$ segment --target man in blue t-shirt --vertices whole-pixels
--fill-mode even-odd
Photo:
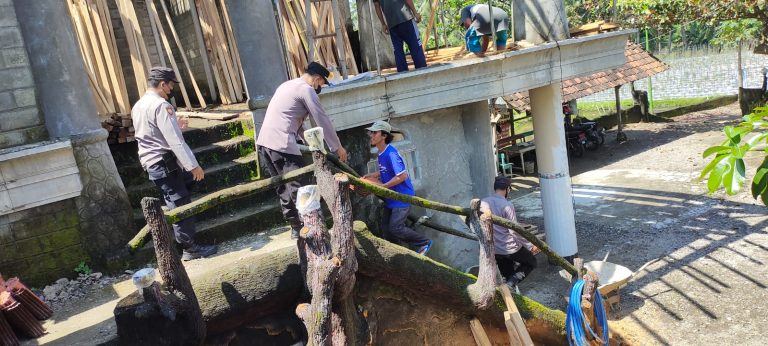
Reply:
[[[405,195],[415,196],[415,192],[402,157],[394,147],[390,145],[393,139],[391,124],[384,121],[378,121],[367,128],[370,139],[370,144],[378,149],[378,160],[379,172],[368,174],[364,178],[384,187]],[[384,238],[390,241],[405,243],[416,249],[419,254],[424,255],[431,249],[432,241],[404,225],[410,209],[410,204],[395,200],[384,198],[384,211],[381,224]]]

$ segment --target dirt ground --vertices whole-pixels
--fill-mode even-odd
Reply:
[[[580,158],[571,158],[571,172],[576,213],[579,254],[587,261],[606,259],[635,271],[648,261],[653,261],[620,291],[620,309],[609,314],[617,327],[637,336],[634,341],[640,345],[688,345],[717,343],[727,345],[764,345],[768,332],[760,326],[767,322],[768,274],[768,207],[758,204],[747,191],[735,196],[707,195],[706,188],[697,178],[706,161],[700,155],[706,148],[723,141],[722,126],[740,121],[739,110],[736,103],[725,107],[679,116],[669,123],[631,124],[625,129],[630,141],[622,144],[615,142],[615,129],[609,132],[605,146]],[[554,308],[565,310],[566,281],[559,277],[556,268],[539,255],[539,267],[520,287],[523,293]],[[514,202],[521,220],[543,226],[539,192],[522,188]],[[762,161],[758,153],[748,160],[748,171],[754,172],[754,165]],[[517,179],[521,187],[535,187],[535,179]]]
[[[621,290],[621,309],[610,313],[613,326],[634,336],[633,340],[636,345],[672,345],[717,344],[763,345],[768,337],[768,331],[762,328],[768,321],[768,266],[768,207],[758,204],[746,192],[732,197],[708,196],[703,185],[696,180],[705,161],[700,157],[705,148],[722,140],[721,129],[723,125],[738,122],[738,106],[734,104],[716,109],[684,115],[669,123],[630,124],[625,131],[630,140],[622,145],[615,142],[615,130],[609,131],[605,146],[570,161],[580,256],[588,261],[603,259],[626,266],[634,271],[649,261],[654,261]],[[113,338],[116,332],[112,312],[117,300],[134,289],[129,281],[124,281],[61,307],[46,325],[49,334],[37,340],[28,340],[22,344],[84,345],[100,343]],[[539,268],[520,286],[522,293],[551,307],[565,310],[564,296],[568,291],[568,283],[557,274],[558,270],[539,255]],[[222,253],[213,259],[191,261],[186,265],[190,273],[217,261],[237,260],[247,255],[248,248],[266,251],[274,246],[291,246],[286,233],[275,230],[222,244]],[[536,177],[515,178],[514,202],[522,221],[537,224],[543,229],[540,198]]]

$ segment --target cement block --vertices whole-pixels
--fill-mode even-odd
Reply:
[[[36,107],[27,107],[29,108],[17,109],[10,111],[0,112],[0,131],[7,131],[30,127],[37,125],[41,125],[43,122],[38,110]]]
[[[34,86],[34,82],[31,71],[28,67],[16,67],[18,68],[0,69],[0,91],[30,87]]]
[[[29,65],[29,61],[26,52],[24,48],[11,48],[2,50],[3,66],[7,68],[20,67]]]
[[[7,224],[0,224],[0,244],[7,244],[11,243],[14,239],[13,235],[11,231],[10,225],[6,223]]]
[[[4,27],[17,26],[18,24],[14,7],[11,5],[4,6],[0,5],[0,27]]]
[[[22,89],[14,90],[13,94],[15,101],[17,107],[25,107],[36,106],[36,99],[35,92],[34,88],[26,88]]]
[[[10,92],[0,92],[0,112],[10,110],[17,107],[12,93]]]
[[[50,139],[44,125],[40,125],[33,127],[14,131],[4,132],[0,132],[0,149],[3,149],[15,146],[34,143]]]
[[[23,39],[19,30],[18,27],[5,27],[0,29],[0,49],[20,47],[23,47]]]

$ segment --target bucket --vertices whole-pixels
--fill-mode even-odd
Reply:
[[[524,163],[525,171],[528,172],[534,172],[534,167],[535,163],[533,161],[529,161]]]

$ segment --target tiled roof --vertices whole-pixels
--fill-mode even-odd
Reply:
[[[625,50],[626,62],[623,66],[612,70],[604,71],[590,75],[566,80],[562,82],[562,92],[563,102],[566,102],[606,90],[654,75],[669,69],[669,66],[662,62],[652,55],[644,50],[641,46],[635,43],[628,42]],[[504,98],[513,108],[520,110],[530,110],[528,91],[518,92]]]

